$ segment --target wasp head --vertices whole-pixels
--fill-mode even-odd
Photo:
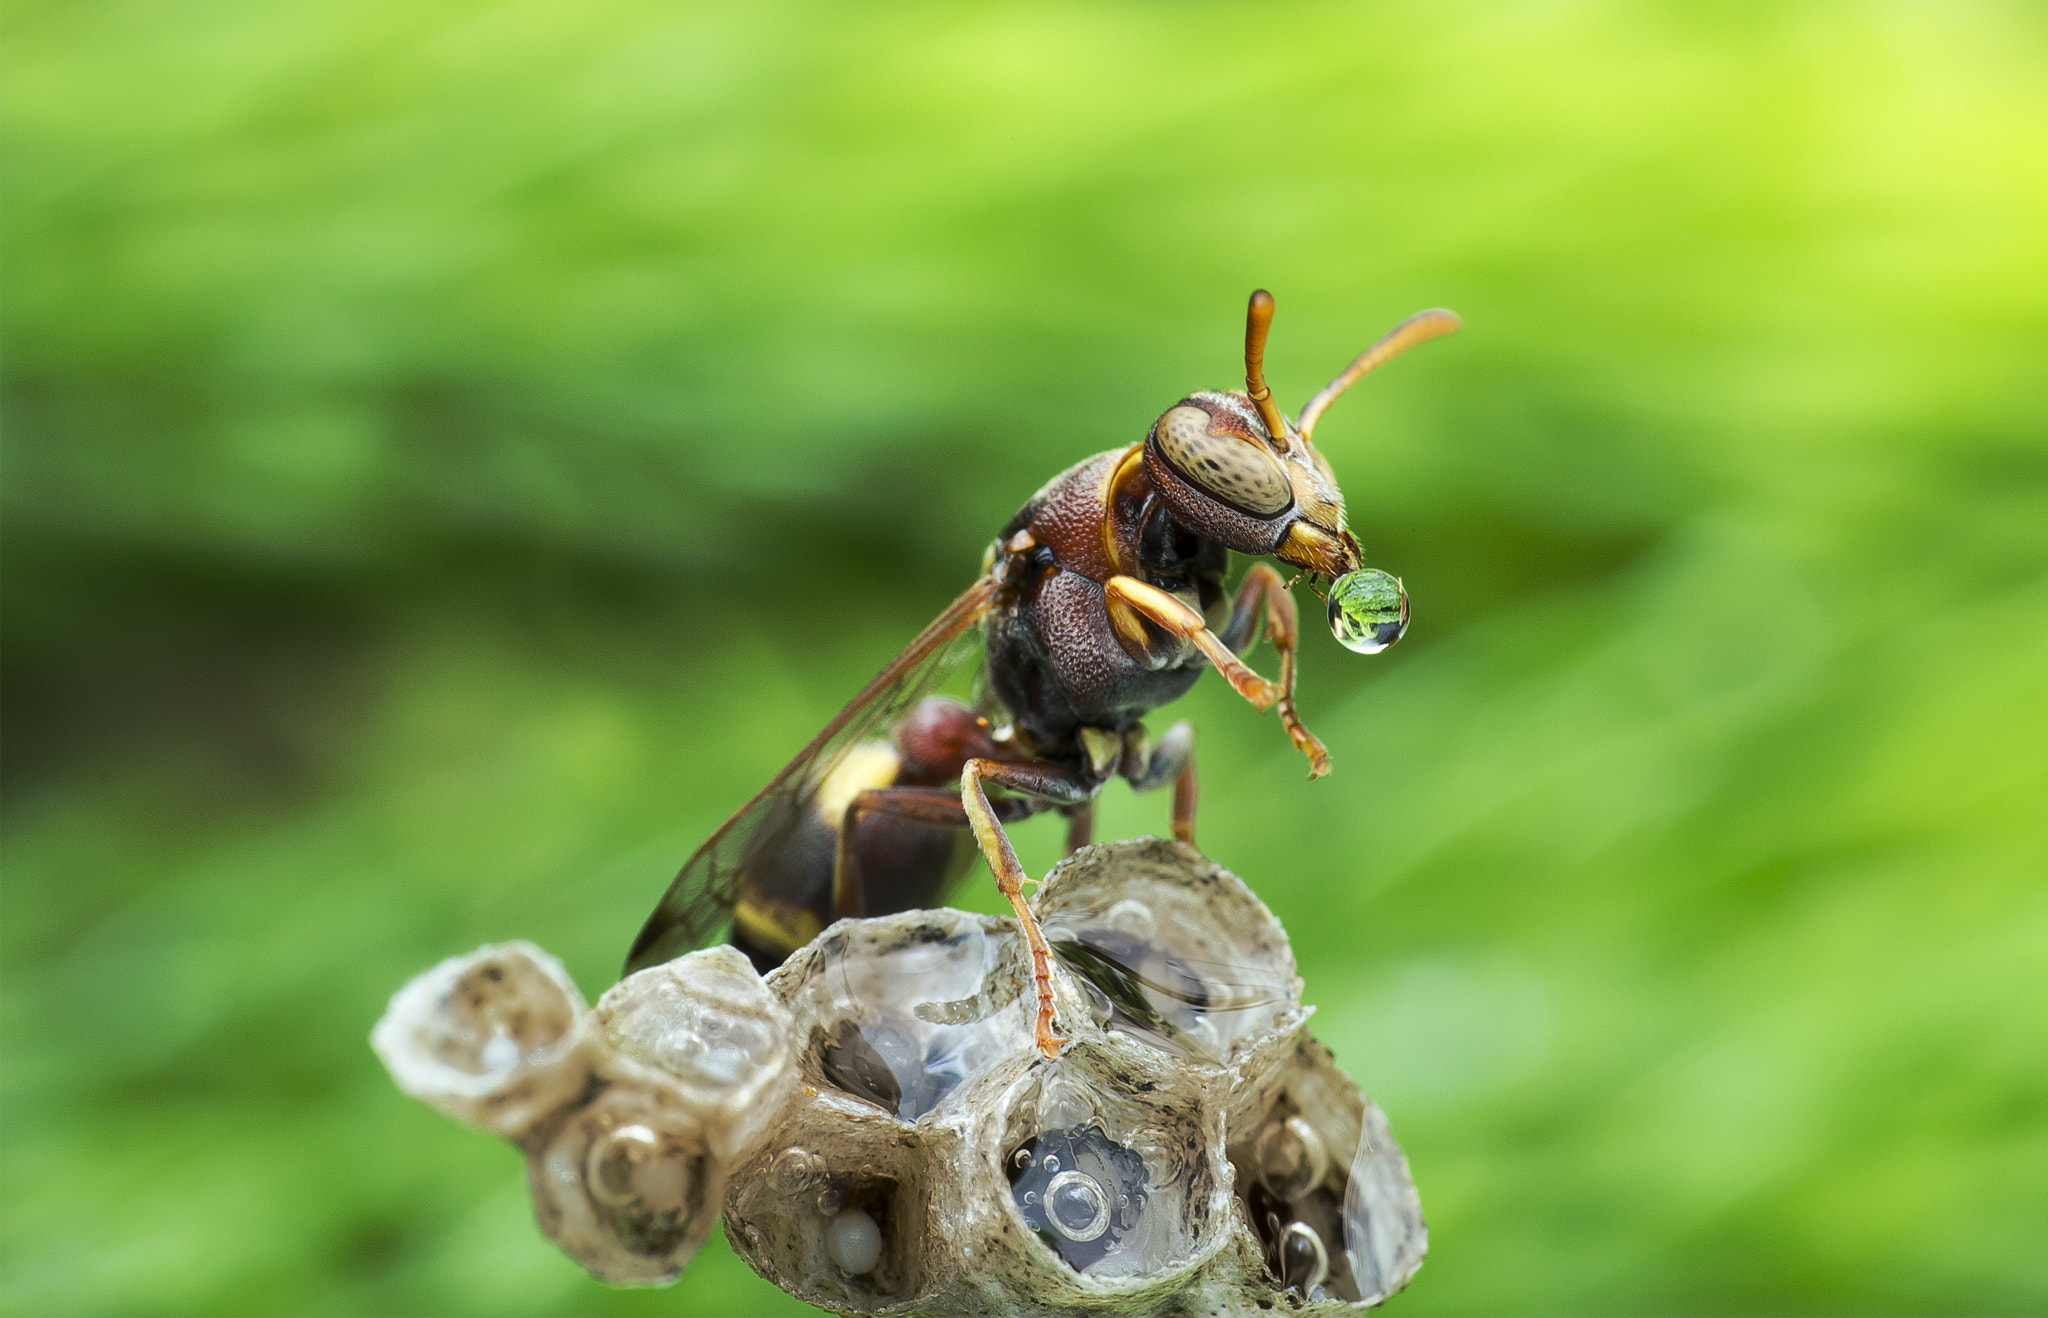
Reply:
[[[1262,376],[1263,345],[1273,312],[1273,298],[1263,290],[1253,293],[1247,317],[1245,391],[1202,391],[1187,396],[1161,416],[1147,436],[1144,459],[1149,477],[1179,522],[1239,552],[1271,556],[1331,580],[1361,569],[1363,552],[1347,527],[1343,496],[1330,465],[1310,440],[1313,428],[1326,406],[1356,379],[1408,346],[1458,328],[1457,316],[1447,311],[1429,311],[1410,318],[1363,354],[1304,407],[1297,422],[1290,422],[1275,404]]]

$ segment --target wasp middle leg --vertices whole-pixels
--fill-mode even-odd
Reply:
[[[1185,719],[1172,724],[1156,744],[1151,743],[1142,724],[1137,724],[1127,733],[1123,759],[1118,771],[1136,792],[1149,792],[1173,783],[1172,832],[1177,841],[1194,845],[1198,786],[1194,755],[1194,727]]]
[[[961,774],[961,799],[980,846],[1001,892],[1009,901],[1024,932],[1031,956],[1037,1003],[1035,1037],[1040,1053],[1048,1059],[1056,1058],[1067,1040],[1055,1034],[1051,967],[1052,955],[1037,918],[1024,899],[1024,885],[1032,881],[1024,870],[983,784],[987,782],[1057,806],[1080,806],[1091,800],[1095,789],[1081,774],[1042,762],[1012,764],[981,758],[969,759]]]
[[[1080,806],[1063,810],[1068,826],[1063,852],[1068,855],[1090,844],[1093,838],[1094,808],[1091,802]]]

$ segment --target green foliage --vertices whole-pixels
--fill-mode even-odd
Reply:
[[[1302,707],[1336,764],[1312,786],[1278,729],[1208,682],[1181,707],[1202,729],[1205,848],[1248,878],[1293,930],[1320,1031],[1388,1111],[1411,1153],[1435,1247],[1401,1312],[2040,1312],[2048,1298],[2048,598],[2048,32],[2036,7],[2013,5],[767,5],[15,0],[6,18],[4,237],[6,757],[0,1303],[14,1313],[723,1313],[793,1309],[716,1244],[672,1292],[610,1292],[586,1280],[531,1227],[515,1155],[398,1097],[365,1045],[386,996],[414,971],[491,938],[533,937],[597,992],[676,863],[971,575],[989,535],[1048,474],[1129,440],[1187,389],[1233,383],[1246,292],[1279,298],[1267,374],[1292,407],[1402,314],[1446,304],[1468,324],[1359,385],[1318,430],[1374,563],[1406,579],[1416,622],[1400,647],[1362,660],[1310,627]],[[1158,831],[1166,803],[1111,790],[1102,832]],[[1035,870],[1057,846],[1044,823],[1020,831]]]

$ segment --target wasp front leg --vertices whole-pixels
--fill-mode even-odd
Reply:
[[[1051,951],[1035,914],[1025,901],[1023,889],[1028,879],[983,784],[987,782],[1058,806],[1082,806],[1092,799],[1094,789],[1082,775],[1042,762],[1011,764],[979,758],[969,760],[962,771],[961,801],[1001,893],[1008,899],[1024,932],[1031,955],[1037,1004],[1035,1036],[1040,1053],[1048,1059],[1056,1058],[1067,1040],[1055,1034]]]
[[[1247,615],[1246,633],[1255,627],[1262,602],[1276,649],[1282,655],[1281,683],[1270,682],[1246,666],[1228,643],[1208,628],[1200,612],[1179,598],[1129,576],[1113,576],[1104,584],[1105,597],[1112,624],[1124,635],[1144,644],[1143,622],[1148,621],[1197,646],[1240,695],[1262,712],[1278,704],[1291,740],[1309,757],[1312,778],[1328,772],[1328,756],[1320,742],[1301,725],[1294,713],[1292,691],[1297,622],[1291,599],[1277,575],[1268,565],[1260,564],[1248,576],[1233,606],[1233,625],[1240,613]]]
[[[1327,749],[1299,720],[1294,701],[1299,627],[1295,602],[1278,572],[1268,563],[1253,564],[1241,583],[1220,639],[1235,653],[1243,653],[1255,642],[1261,617],[1281,663],[1276,710],[1295,747],[1309,759],[1311,779],[1327,774],[1330,764]]]

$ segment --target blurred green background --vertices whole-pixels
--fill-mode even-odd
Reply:
[[[1175,709],[1202,729],[1205,848],[1249,878],[1292,929],[1321,1033],[1388,1111],[1420,1182],[1434,1250],[1398,1313],[2043,1312],[2048,1303],[2048,16],[2030,4],[753,5],[444,0],[12,0],[5,17],[4,1114],[0,1114],[0,1301],[9,1313],[736,1313],[795,1309],[715,1242],[674,1290],[616,1293],[587,1280],[532,1227],[517,1154],[399,1097],[365,1043],[388,994],[416,970],[489,939],[535,938],[596,994],[675,864],[972,575],[992,532],[1043,479],[1082,455],[1129,442],[1187,389],[1235,382],[1246,292],[1278,295],[1269,373],[1291,407],[1403,314],[1442,303],[1468,322],[1349,394],[1321,430],[1373,562],[1405,576],[1416,608],[1409,640],[1371,661],[1309,637],[1301,703],[1337,768],[1312,786],[1279,730],[1210,681]],[[1166,801],[1111,788],[1103,833],[1163,830]],[[1019,830],[1034,870],[1056,854],[1051,821]]]

